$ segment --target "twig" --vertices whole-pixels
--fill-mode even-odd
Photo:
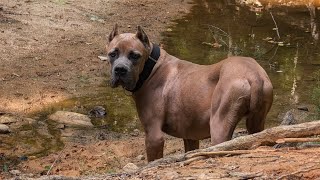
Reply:
[[[181,165],[185,166],[186,165],[190,164],[195,161],[206,159],[208,157],[202,156],[196,156],[198,157],[193,157],[182,162],[181,161]]]
[[[49,175],[50,172],[56,163],[59,158],[60,160],[60,157],[63,151],[61,151],[58,155],[54,162],[53,163],[50,167],[46,175]]]
[[[228,33],[217,27],[212,25],[208,25],[210,30],[210,26],[211,27],[220,31],[224,33],[222,34],[219,35],[223,35],[229,37],[231,36],[228,34]]]
[[[210,32],[217,43],[223,42],[221,43],[225,44],[229,49],[231,47],[223,40],[221,36],[224,36],[228,38],[229,39],[232,37],[229,34],[218,27],[211,25],[207,24],[208,28],[209,28]],[[219,40],[218,38],[219,36]],[[222,33],[219,33],[220,32]]]
[[[216,156],[233,155],[237,155],[246,154],[254,152],[255,152],[257,151],[247,150],[237,150],[233,151],[220,151],[204,152],[200,152],[191,154],[187,154],[186,157],[187,159],[192,158],[199,156],[205,156],[209,157]]]
[[[280,46],[277,46],[271,58],[269,60],[268,59],[269,65],[271,61],[275,56],[279,47]]]
[[[271,11],[270,10],[270,14],[272,18],[275,25],[277,34],[279,39],[280,39],[280,36],[278,27],[273,15]]]
[[[261,172],[253,173],[249,173],[233,172],[228,172],[229,175],[233,177],[236,177],[240,179],[253,179],[257,177],[261,177],[263,174]]]
[[[320,142],[320,138],[284,138],[276,140],[276,143],[280,144],[281,143],[291,143],[306,142]]]

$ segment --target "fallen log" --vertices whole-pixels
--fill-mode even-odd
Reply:
[[[231,151],[220,151],[202,152],[197,152],[190,154],[186,155],[185,158],[186,160],[182,162],[182,165],[187,165],[195,161],[196,161],[200,160],[205,159],[208,157],[226,156],[226,155],[230,156],[231,154],[232,156],[246,154],[261,152],[274,152],[275,150],[239,150],[233,150]]]
[[[320,120],[300,124],[283,126],[279,126],[267,129],[261,132],[249,135],[238,137],[234,139],[203,149],[196,150],[188,152],[184,154],[171,156],[167,157],[151,162],[141,170],[161,165],[169,164],[177,162],[182,162],[192,158],[195,159],[202,159],[206,156],[200,153],[218,151],[222,151],[243,150],[254,149],[260,146],[269,145],[271,146],[275,144],[277,140],[285,138],[298,138],[312,136],[316,135],[320,135]],[[200,158],[195,158],[198,156],[204,156]]]
[[[191,154],[197,152],[221,151],[232,150],[238,150],[253,149],[260,146],[269,145],[274,145],[278,139],[289,138],[298,138],[312,136],[320,134],[320,120],[300,124],[283,126],[279,126],[267,129],[261,132],[249,135],[243,136],[230,140],[214,146],[209,147],[204,149],[192,151],[185,154]]]

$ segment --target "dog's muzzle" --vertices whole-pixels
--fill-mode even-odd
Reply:
[[[113,68],[112,73],[111,83],[111,87],[117,87],[120,85],[126,89],[130,89],[129,90],[134,88],[135,84],[132,71],[128,67],[124,65],[119,64]]]

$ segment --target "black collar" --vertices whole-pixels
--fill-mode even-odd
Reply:
[[[132,90],[127,90],[131,92],[135,92],[139,89],[140,89],[146,79],[148,78],[152,71],[160,56],[160,49],[158,45],[154,44],[153,43],[153,48],[151,54],[150,53],[149,57],[145,63],[144,67],[142,72],[140,73],[139,78],[134,89]]]

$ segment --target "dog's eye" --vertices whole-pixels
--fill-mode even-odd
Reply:
[[[138,60],[141,56],[141,55],[137,53],[131,52],[129,55],[129,59],[136,60]]]
[[[107,55],[111,58],[115,58],[117,56],[117,52],[115,51],[111,52]]]

